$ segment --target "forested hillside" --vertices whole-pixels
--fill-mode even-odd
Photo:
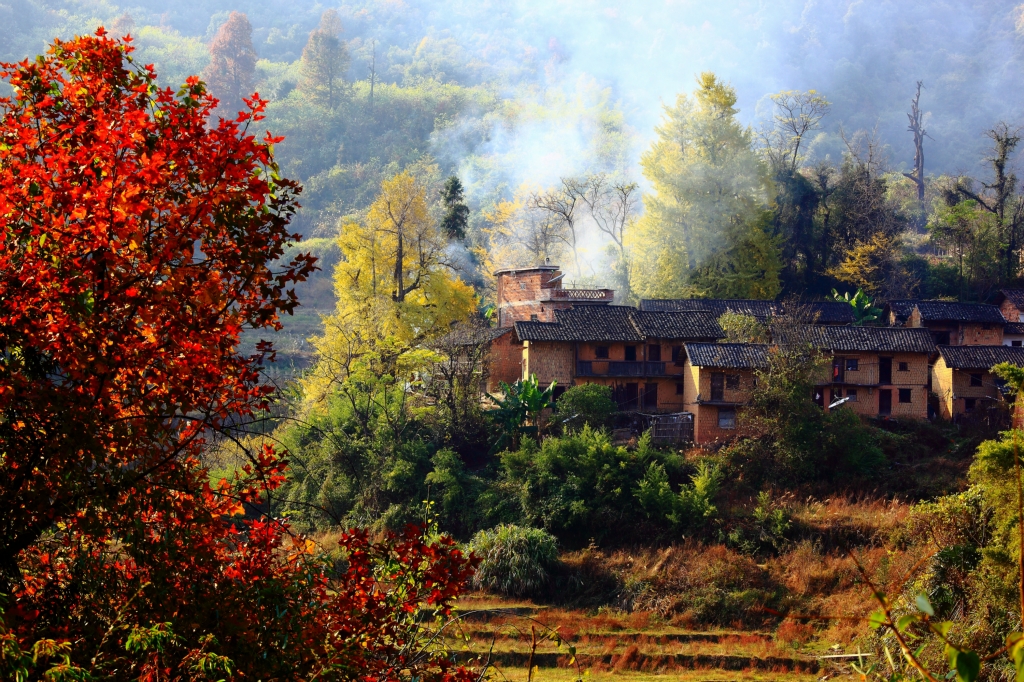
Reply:
[[[627,295],[821,296],[835,286],[863,286],[883,296],[913,293],[984,299],[998,278],[987,265],[970,260],[963,276],[924,261],[949,247],[937,234],[925,245],[926,224],[936,215],[935,199],[958,176],[974,179],[974,194],[994,179],[988,131],[1018,118],[1024,98],[1014,84],[1022,70],[1021,8],[1012,3],[733,3],[714,7],[649,4],[628,10],[614,3],[366,2],[335,6],[329,26],[322,24],[325,7],[306,3],[185,3],[37,2],[22,0],[0,4],[0,58],[15,60],[37,53],[51,37],[90,32],[98,25],[134,37],[138,62],[155,64],[162,83],[177,87],[189,73],[207,74],[214,93],[238,106],[240,95],[219,89],[210,52],[231,11],[244,13],[254,62],[243,82],[271,101],[265,126],[287,137],[277,150],[283,173],[304,183],[303,206],[294,223],[329,268],[339,257],[332,241],[342,221],[366,211],[384,179],[408,168],[423,179],[433,203],[443,177],[459,175],[470,212],[461,260],[466,280],[486,286],[487,267],[546,257],[568,265],[573,281],[612,286]],[[626,209],[628,221],[658,212],[665,199],[657,167],[681,161],[691,167],[693,186],[674,191],[700,194],[702,179],[746,165],[744,187],[731,189],[741,206],[691,206],[699,234],[655,235],[642,219],[636,230],[601,221],[590,204],[567,221],[541,206],[541,193],[556,199],[562,179],[605,177],[604,188],[639,184],[623,206],[596,206],[596,212]],[[739,154],[709,170],[698,157],[665,160],[658,144],[685,142],[680,127],[699,126],[701,95],[694,78],[711,71],[731,99],[723,110],[736,129],[722,132]],[[780,166],[765,149],[790,142],[775,93],[812,91],[823,101],[790,160]],[[915,147],[906,119],[919,81],[927,199],[916,203],[906,173],[914,172]],[[843,269],[899,242],[898,255],[874,267],[886,284],[843,275]],[[649,246],[663,238],[691,244],[683,271],[658,272],[667,262]],[[308,307],[328,311],[332,303],[328,282],[316,277],[302,292]],[[328,96],[323,91],[324,65],[310,67],[303,53],[332,48]],[[544,245],[517,254],[504,247],[530,233]],[[317,31],[329,33],[336,49],[312,40]],[[296,342],[314,326],[295,324]],[[974,252],[1003,248],[982,243]],[[872,216],[861,225],[853,214]],[[676,95],[693,91],[685,104]],[[768,282],[751,288],[751,278]]]

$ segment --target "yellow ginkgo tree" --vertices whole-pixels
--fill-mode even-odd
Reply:
[[[447,332],[453,323],[467,319],[477,307],[477,299],[473,289],[459,278],[448,258],[448,241],[429,208],[424,188],[411,173],[404,172],[382,182],[380,193],[362,221],[348,221],[343,226],[338,240],[343,256],[334,273],[334,285],[337,301],[335,312],[324,318],[324,333],[312,340],[316,351],[316,365],[307,378],[307,396],[323,395],[328,386],[346,379],[356,360],[369,353],[380,355],[382,364],[414,371],[407,361],[415,357],[427,362],[423,349],[425,342]]]

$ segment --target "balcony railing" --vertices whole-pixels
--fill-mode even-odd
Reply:
[[[577,361],[577,376],[639,377],[666,376],[666,362],[594,361]]]
[[[608,289],[569,289],[553,288],[551,289],[542,289],[539,298],[542,301],[588,302],[611,302],[614,298],[614,290]]]

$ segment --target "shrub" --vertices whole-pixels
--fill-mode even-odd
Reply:
[[[612,542],[669,527],[669,521],[662,516],[648,515],[636,503],[635,493],[652,463],[659,465],[658,481],[673,490],[685,481],[684,473],[688,467],[681,456],[652,448],[649,437],[645,435],[634,450],[613,445],[608,433],[584,426],[581,430],[558,438],[546,438],[540,447],[527,440],[519,450],[501,454],[501,484],[514,497],[520,523],[543,528],[556,535],[567,547],[582,547],[592,538],[601,543],[609,538]],[[648,528],[652,521],[658,528]]]
[[[565,430],[575,430],[587,425],[595,429],[607,426],[612,416],[617,411],[617,406],[612,397],[612,391],[611,387],[594,384],[584,384],[569,388],[557,401],[557,418]]]
[[[474,577],[474,586],[520,597],[536,593],[548,583],[550,571],[558,562],[556,538],[544,530],[517,526],[509,524],[478,532],[470,544],[470,549],[482,560]]]

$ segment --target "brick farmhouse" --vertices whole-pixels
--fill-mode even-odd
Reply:
[[[929,418],[929,392],[938,417],[954,420],[985,403],[1003,399],[989,367],[1001,361],[1024,365],[1024,328],[1019,316],[1024,307],[1024,291],[1003,290],[994,305],[918,300],[894,300],[885,305],[884,318],[889,326],[855,326],[852,307],[842,302],[816,302],[785,306],[778,302],[728,299],[643,300],[638,308],[613,304],[613,290],[563,288],[564,277],[557,266],[548,265],[497,272],[497,327],[487,340],[488,387],[492,392],[499,382],[535,375],[542,386],[556,381],[556,397],[569,386],[592,383],[609,386],[621,411],[693,415],[693,440],[700,445],[735,437],[744,405],[749,401],[756,371],[768,365],[770,345],[721,343],[725,335],[717,320],[728,311],[753,317],[770,329],[774,345],[809,345],[829,358],[813,397],[824,410],[840,404],[864,417]]]

